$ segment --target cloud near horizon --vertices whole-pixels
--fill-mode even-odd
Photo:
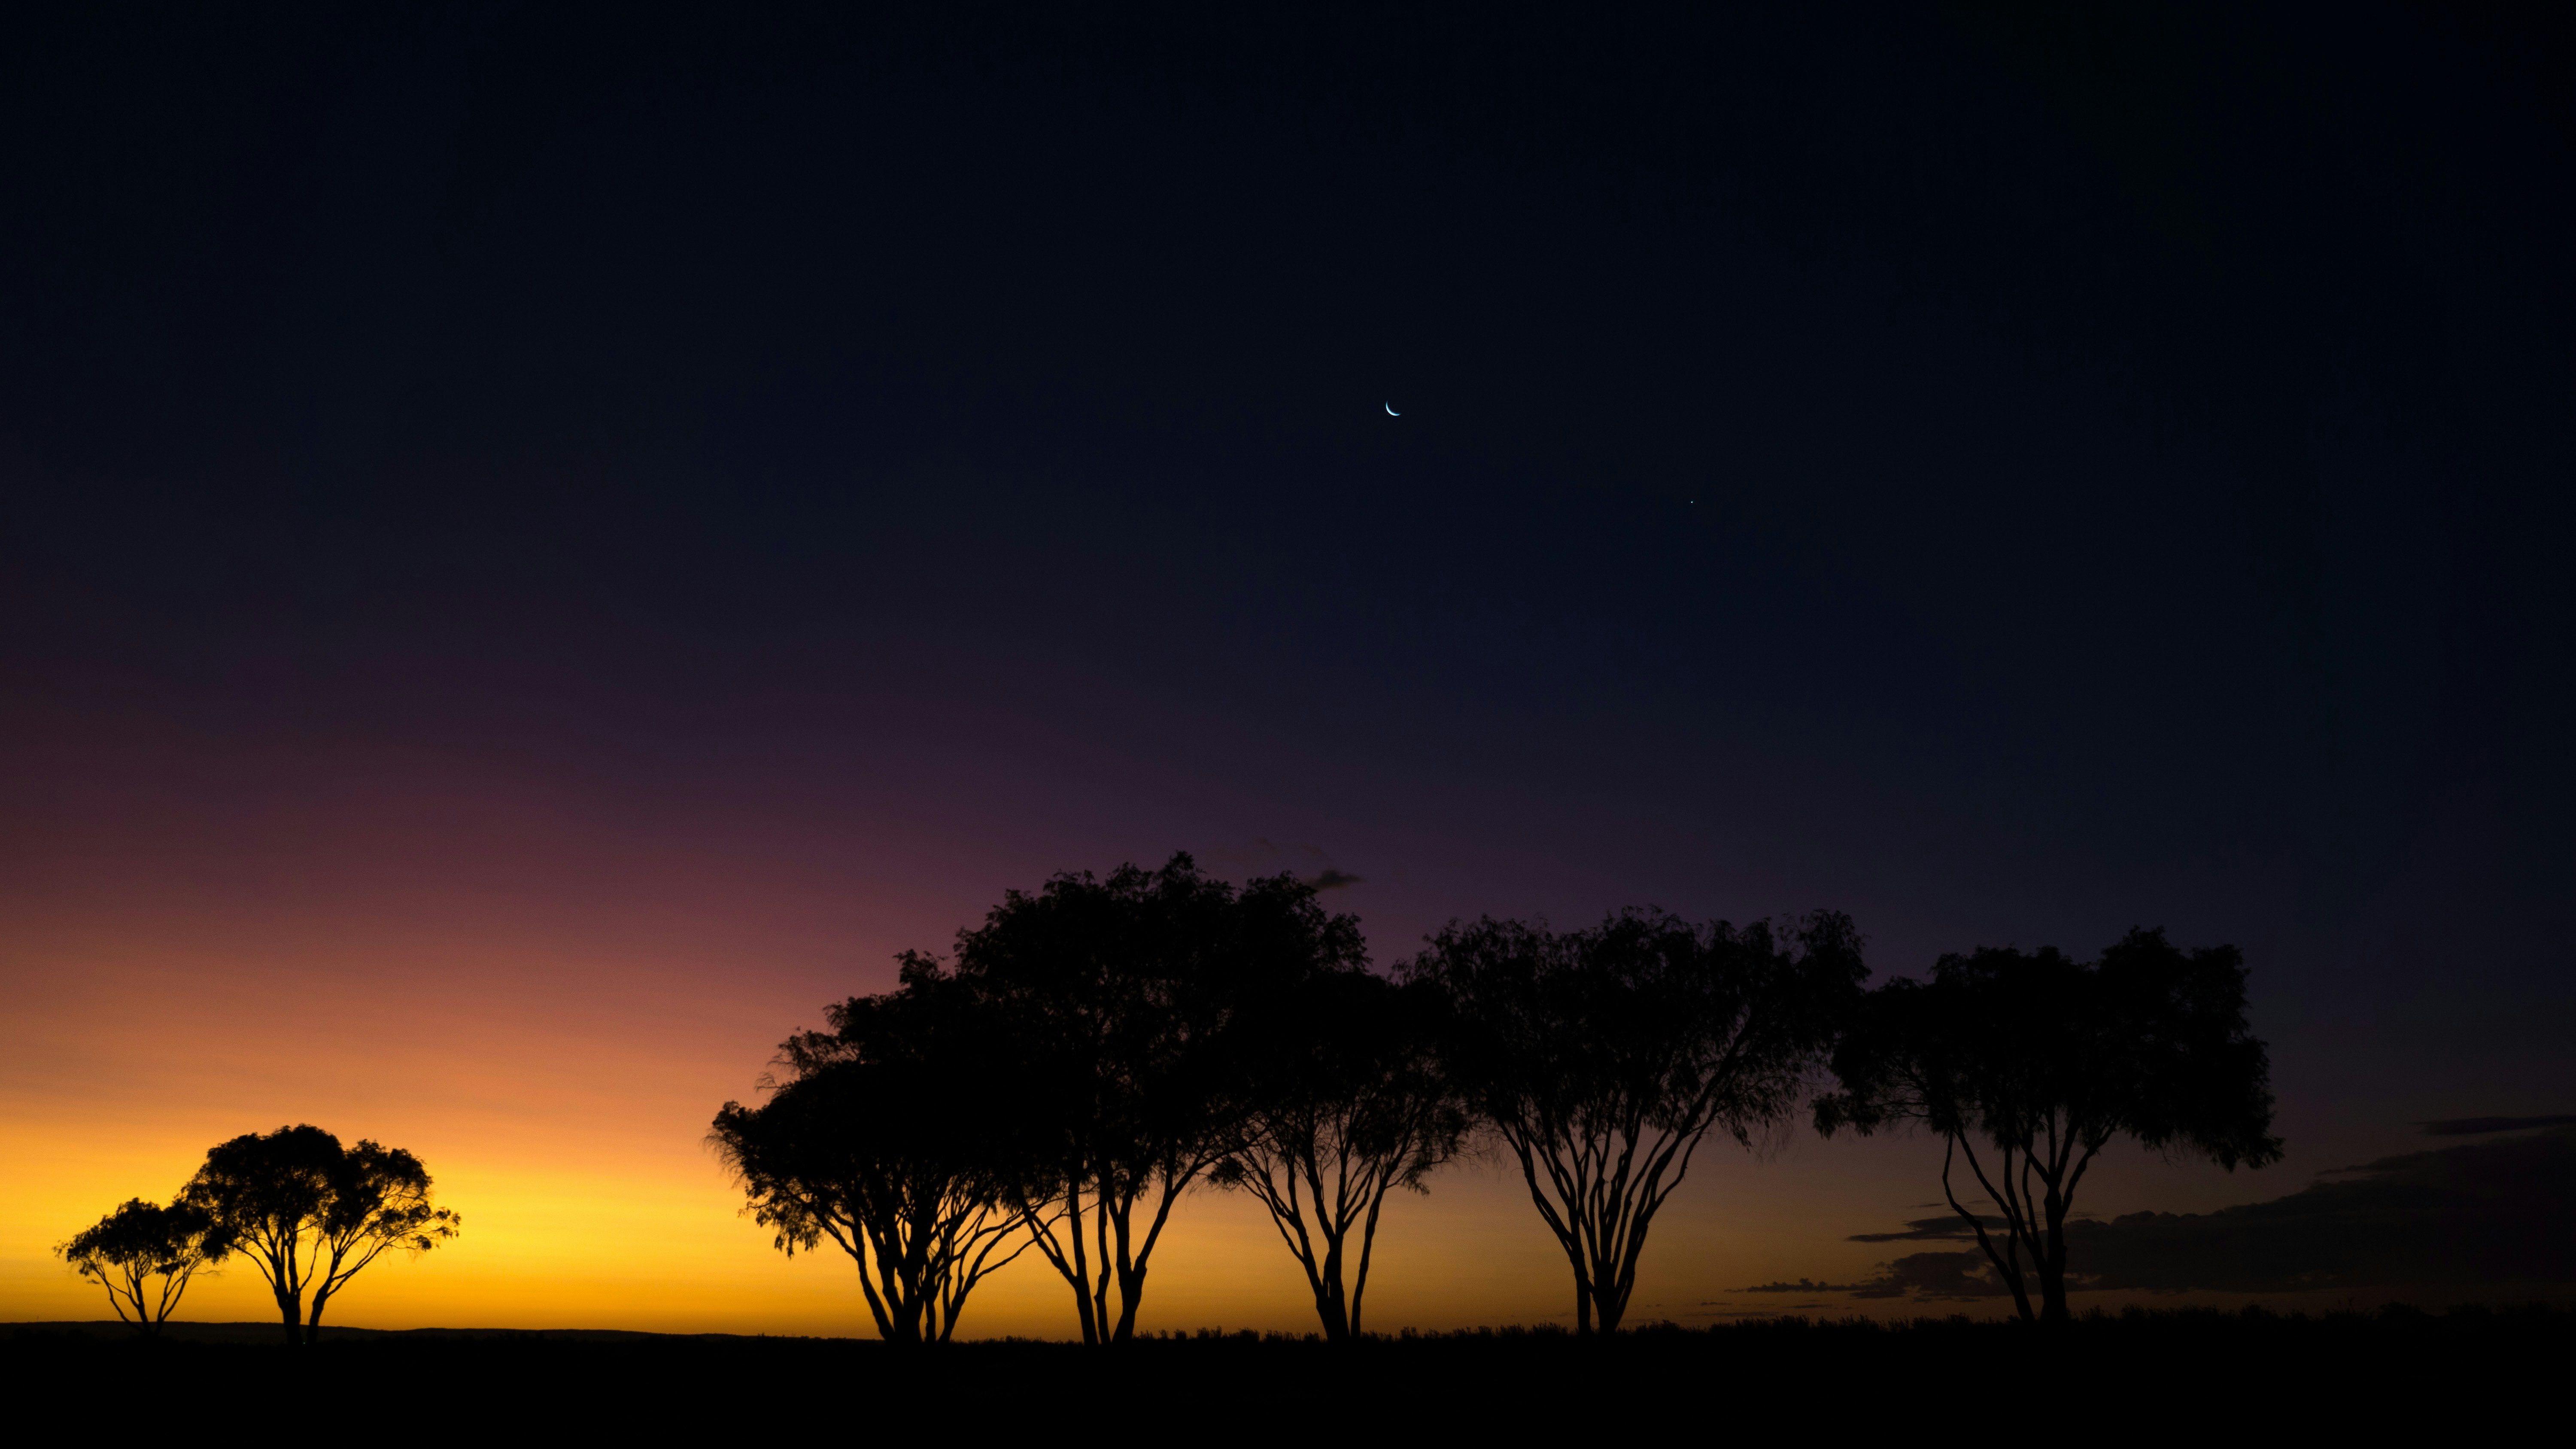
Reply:
[[[2335,1171],[2296,1194],[2207,1214],[2132,1213],[2105,1221],[2081,1220],[2068,1224],[2070,1287],[2093,1290],[2276,1292],[2338,1287],[2463,1287],[2576,1282],[2576,1241],[2566,1226],[2576,1219],[2576,1127],[2560,1126],[2527,1135],[2398,1155]],[[1975,1300],[2007,1293],[1979,1249],[1908,1254],[1883,1265],[1879,1277],[1856,1284],[1776,1282],[1735,1292],[1842,1292],[1859,1299]],[[1853,1235],[1862,1242],[1964,1240],[1973,1236],[1963,1219],[1914,1219],[1900,1232]]]
[[[1909,1220],[1904,1231],[1896,1232],[1852,1234],[1846,1241],[1875,1243],[1879,1242],[1957,1239],[1970,1239],[1974,1235],[1965,1220],[1953,1213],[1935,1217]],[[2001,1231],[2005,1225],[2001,1217],[1981,1216],[1978,1221],[1991,1233]]]

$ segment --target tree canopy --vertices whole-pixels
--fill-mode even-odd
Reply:
[[[220,1262],[229,1253],[226,1239],[208,1211],[184,1200],[166,1206],[135,1199],[127,1201],[55,1249],[81,1276],[102,1285],[121,1321],[129,1321],[146,1334],[155,1332],[177,1308],[195,1274]]]
[[[417,1255],[457,1236],[460,1216],[432,1202],[432,1180],[414,1154],[364,1139],[345,1149],[337,1137],[317,1127],[298,1125],[267,1134],[245,1134],[210,1148],[204,1162],[181,1194],[181,1202],[206,1214],[224,1243],[247,1258],[270,1285],[289,1342],[317,1343],[325,1306],[361,1271],[390,1249]]]
[[[1624,1316],[1649,1228],[1708,1132],[1721,1128],[1740,1142],[1794,1110],[1865,976],[1860,939],[1848,917],[1823,911],[1783,924],[1692,923],[1659,910],[1630,910],[1588,930],[1560,933],[1538,924],[1488,919],[1444,928],[1399,974],[1440,992],[1448,1008],[1447,1067],[1481,1119],[1518,1161],[1535,1205],[1567,1256],[1574,1278],[1577,1331],[1616,1331]]]
[[[2200,1155],[2229,1168],[2277,1161],[2266,1045],[2251,1035],[2246,1016],[2246,966],[2234,946],[2176,949],[2160,930],[2133,930],[2089,966],[2053,949],[1988,948],[1940,957],[1928,981],[1892,980],[1867,995],[1833,1056],[1840,1090],[1817,1101],[1815,1123],[1827,1135],[1847,1126],[1865,1135],[1891,1123],[1919,1123],[1945,1138],[1943,1185],[1952,1210],[1966,1220],[2024,1319],[2067,1318],[2066,1218],[2086,1171],[2104,1147],[2123,1133],[2154,1149]],[[2002,1220],[2001,1244],[1951,1186],[1953,1161],[1962,1158]],[[2034,1310],[2029,1279],[2036,1276],[2040,1302]]]

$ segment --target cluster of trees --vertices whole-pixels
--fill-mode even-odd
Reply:
[[[119,1317],[149,1334],[169,1319],[195,1275],[237,1256],[249,1262],[270,1286],[288,1344],[317,1342],[326,1305],[361,1271],[388,1251],[423,1253],[458,1235],[462,1218],[432,1201],[432,1180],[413,1153],[362,1139],[350,1147],[322,1128],[301,1125],[236,1137],[211,1148],[195,1175],[166,1206],[132,1198],[56,1249],[81,1276],[103,1286]]]
[[[1178,855],[1160,869],[1057,876],[1034,894],[1011,892],[943,958],[906,952],[897,990],[830,1007],[828,1027],[784,1042],[760,1106],[726,1102],[710,1134],[759,1220],[789,1255],[830,1241],[854,1261],[879,1334],[897,1342],[946,1341],[979,1282],[1032,1251],[1066,1282],[1085,1343],[1132,1338],[1153,1255],[1179,1198],[1197,1183],[1246,1192],[1264,1206],[1309,1286],[1325,1337],[1357,1336],[1384,1202],[1479,1141],[1509,1155],[1571,1268],[1578,1331],[1614,1332],[1625,1318],[1651,1224],[1712,1132],[1746,1143],[1810,1106],[1821,1132],[1925,1124],[1961,1157],[2003,1214],[2001,1240],[1952,1192],[2027,1317],[2065,1317],[2064,1221],[2087,1165],[2116,1136],[2257,1166],[2276,1157],[2265,1050],[2246,1030],[2243,962],[2230,947],[2186,952],[2138,931],[2088,966],[2050,950],[1943,957],[1929,982],[1893,981],[1871,991],[1853,922],[1833,912],[1741,927],[1631,909],[1584,930],[1488,919],[1451,925],[1387,975],[1372,971],[1355,917],[1326,912],[1312,887],[1285,875],[1233,888]]]

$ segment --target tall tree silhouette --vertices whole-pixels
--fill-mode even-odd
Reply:
[[[180,1199],[209,1216],[225,1244],[250,1260],[271,1287],[288,1342],[317,1343],[325,1306],[353,1277],[390,1249],[417,1255],[457,1236],[462,1218],[431,1201],[432,1180],[414,1154],[364,1139],[345,1149],[336,1136],[308,1124],[264,1134],[246,1134],[213,1147]]]
[[[790,1256],[829,1237],[858,1267],[862,1290],[882,1339],[906,1344],[949,1340],[973,1288],[1027,1248],[1018,1194],[1027,1177],[1023,1104],[1013,1098],[1008,1065],[995,1054],[1004,1040],[978,1016],[971,993],[927,958],[905,953],[898,992],[851,999],[829,1009],[833,1031],[803,1033],[782,1044],[779,1066],[789,1075],[766,1104],[753,1109],[728,1101],[715,1121],[712,1137],[750,1199],[750,1210]]]
[[[1652,1220],[1684,1176],[1697,1145],[1715,1128],[1749,1144],[1752,1131],[1792,1112],[1866,973],[1850,918],[1822,911],[1787,924],[1784,936],[1768,923],[1696,925],[1657,910],[1630,910],[1590,930],[1558,934],[1541,925],[1488,919],[1446,927],[1399,974],[1437,987],[1449,1000],[1449,1065],[1482,1118],[1518,1161],[1535,1205],[1567,1256],[1574,1275],[1577,1331],[1616,1331],[1624,1316]]]
[[[1353,965],[1319,972],[1245,1020],[1254,1070],[1249,1110],[1234,1148],[1213,1168],[1214,1181],[1244,1189],[1261,1201],[1305,1275],[1327,1340],[1342,1341],[1362,1332],[1364,1296],[1383,1204],[1397,1187],[1418,1191],[1426,1174],[1456,1154],[1469,1121],[1437,1058],[1441,998],[1422,982],[1400,987]]]
[[[2231,945],[2180,951],[2160,931],[2133,930],[2089,967],[2057,951],[1990,948],[1940,957],[1928,982],[1894,979],[1868,995],[1833,1057],[1842,1090],[1818,1100],[1815,1125],[1828,1135],[1846,1126],[1866,1135],[1889,1123],[1922,1123],[1945,1138],[1942,1185],[1951,1208],[1967,1222],[2024,1320],[2068,1318],[2065,1220],[2089,1165],[2114,1138],[2124,1133],[2153,1148],[2196,1153],[2231,1169],[2277,1161],[2266,1047],[2249,1033],[2243,958]],[[2002,1244],[1952,1188],[1953,1162],[1962,1158],[2002,1218]],[[2035,1312],[2028,1287],[2037,1278],[2041,1303]]]
[[[1072,1288],[1086,1343],[1131,1339],[1151,1260],[1178,1197],[1230,1149],[1248,1112],[1250,1085],[1239,1020],[1319,965],[1365,960],[1356,919],[1324,913],[1312,888],[1284,875],[1242,888],[1201,875],[1189,855],[1177,854],[1158,871],[1123,866],[1103,880],[1086,873],[1057,875],[1034,895],[1011,891],[980,926],[959,932],[952,971],[1008,1040],[1019,1113],[1039,1139],[1020,1204],[1035,1247]]]
[[[195,1274],[223,1260],[229,1249],[209,1213],[184,1200],[164,1207],[137,1198],[129,1200],[54,1250],[83,1277],[102,1285],[121,1321],[131,1322],[145,1334],[155,1333],[178,1306]]]

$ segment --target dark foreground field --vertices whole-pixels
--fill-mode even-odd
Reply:
[[[2427,1313],[2395,1308],[2319,1316],[2174,1311],[2091,1318],[2047,1334],[2004,1323],[1928,1319],[1896,1326],[1783,1319],[1699,1330],[1651,1329],[1598,1341],[1521,1330],[1378,1339],[1346,1346],[1244,1334],[1156,1338],[1111,1351],[1007,1340],[907,1351],[859,1340],[457,1330],[341,1334],[310,1351],[285,1349],[272,1325],[179,1325],[159,1343],[111,1325],[21,1325],[0,1333],[0,1366],[17,1405],[48,1402],[159,1432],[251,1414],[296,1437],[456,1432],[748,1438],[785,1431],[860,1436],[915,1429],[943,1438],[1005,1428],[1098,1439],[1375,1439],[1456,1431],[1745,1434],[1967,1433],[2043,1441],[2409,1427],[2427,1432],[2563,1426],[2576,1312],[2543,1307]]]

